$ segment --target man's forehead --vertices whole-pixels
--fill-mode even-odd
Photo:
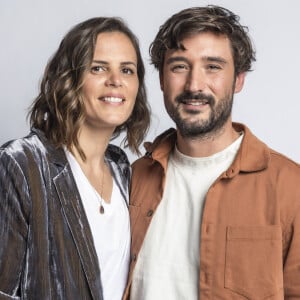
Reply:
[[[183,39],[178,43],[179,47],[174,48],[166,50],[165,54],[165,58],[173,56],[184,56],[182,57],[188,56],[190,52],[193,52],[200,55],[204,57],[224,57],[225,60],[232,58],[232,50],[231,43],[229,39],[226,35],[222,34],[218,34],[210,32],[202,32],[188,36]]]

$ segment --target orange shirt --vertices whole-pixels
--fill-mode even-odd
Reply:
[[[244,131],[244,137],[237,156],[230,168],[220,176],[218,180],[210,187],[206,197],[201,227],[201,234],[200,251],[201,263],[199,273],[199,295],[200,300],[213,299],[270,299],[300,299],[300,166],[282,155],[270,149],[253,135],[247,127],[241,124],[233,124],[237,131]],[[129,299],[130,287],[134,268],[145,234],[163,194],[168,157],[174,146],[176,139],[176,131],[171,129],[157,138],[154,143],[145,145],[148,153],[133,164],[133,170],[130,206],[132,235],[131,260],[129,280],[124,299]]]

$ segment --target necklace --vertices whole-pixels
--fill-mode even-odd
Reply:
[[[104,164],[102,171],[102,177],[101,188],[100,201],[100,205],[99,210],[100,214],[104,214],[105,210],[104,211],[103,201],[103,197],[104,181],[104,177],[105,161]]]
[[[104,161],[104,166],[102,170],[102,176],[101,187],[100,196],[99,194],[93,186],[93,188],[94,194],[95,192],[96,197],[99,202],[99,213],[104,215],[105,211],[103,203],[104,201],[103,197],[104,183],[104,175],[105,163]]]

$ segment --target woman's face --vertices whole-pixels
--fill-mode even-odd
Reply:
[[[84,76],[84,81],[82,90],[83,94],[86,112],[86,120],[84,126],[94,128],[109,129],[113,131],[116,127],[122,124],[128,119],[132,112],[135,102],[139,86],[139,81],[137,73],[137,57],[135,49],[130,40],[124,33],[118,32],[105,32],[99,34],[97,38],[93,59],[91,66]]]

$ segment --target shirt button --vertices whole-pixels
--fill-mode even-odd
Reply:
[[[150,217],[153,215],[153,210],[149,210],[147,213],[147,216]]]

